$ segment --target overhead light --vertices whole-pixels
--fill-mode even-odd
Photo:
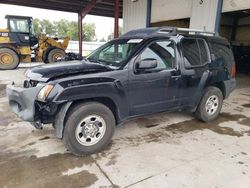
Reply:
[[[131,2],[137,2],[139,0],[131,0]]]

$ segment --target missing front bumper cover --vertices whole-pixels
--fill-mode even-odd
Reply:
[[[13,112],[19,116],[23,120],[32,122],[34,121],[35,109],[35,102],[37,95],[43,86],[42,85],[40,86],[29,88],[25,88],[17,87],[13,85],[7,85],[6,91],[10,106]]]

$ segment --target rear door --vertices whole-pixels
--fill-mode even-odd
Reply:
[[[209,76],[209,69],[208,67],[211,60],[208,46],[205,40],[201,38],[182,38],[180,42],[180,44],[182,52],[182,59],[181,68],[182,76],[180,89],[181,105],[183,106],[192,107],[197,104],[196,103],[203,91],[203,89]]]

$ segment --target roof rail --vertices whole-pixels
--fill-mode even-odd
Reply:
[[[177,29],[178,28],[172,27],[160,27],[157,31],[157,33],[163,34],[167,34],[172,33],[170,34],[175,33],[176,33]]]
[[[182,28],[176,28],[177,31],[182,32],[189,32],[197,34],[204,34],[215,35],[216,33],[215,32],[207,31],[200,30],[196,29]]]
[[[170,27],[162,27],[156,32],[158,33],[165,34],[169,34],[169,33],[173,34],[175,33],[177,34],[179,32],[188,32],[197,34],[201,34],[216,35],[216,33],[214,32],[206,31],[195,29],[184,28]]]

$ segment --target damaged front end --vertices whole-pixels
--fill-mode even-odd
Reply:
[[[53,86],[49,85],[46,83],[39,83],[35,81],[24,81],[23,87],[17,86],[13,84],[14,85],[7,85],[6,92],[7,92],[7,96],[9,100],[9,104],[13,112],[19,116],[17,117],[19,117],[25,121],[28,121],[32,123],[36,128],[41,129],[43,125],[43,124],[50,123],[53,121],[53,113],[54,115],[57,109],[57,105],[56,105],[52,103],[45,103],[44,101],[49,94],[53,87]]]

